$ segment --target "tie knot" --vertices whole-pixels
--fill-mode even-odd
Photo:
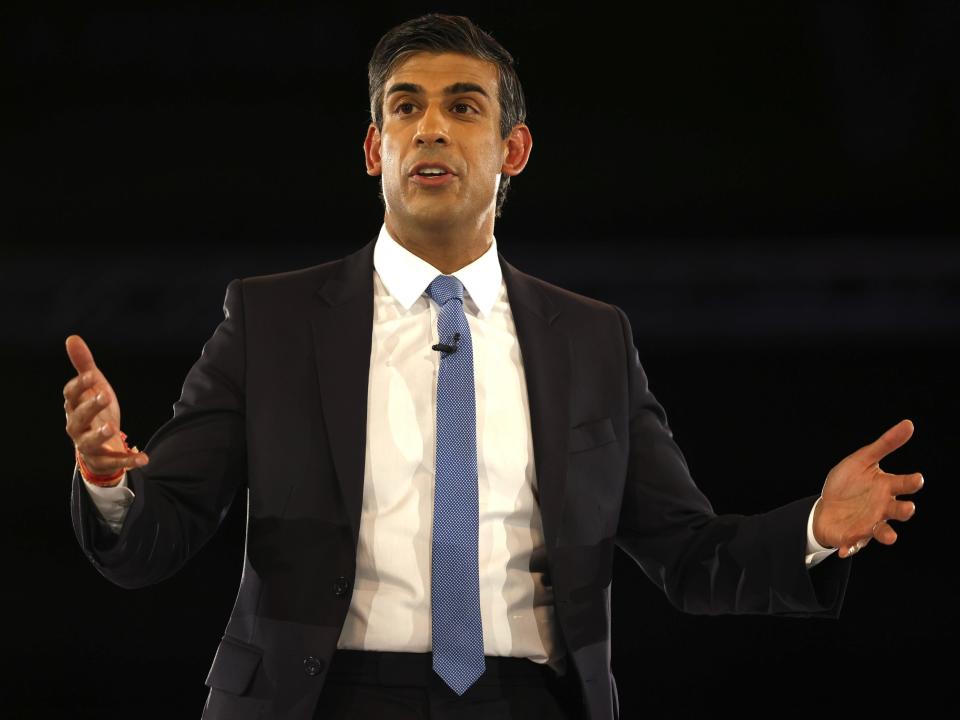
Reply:
[[[430,296],[438,305],[442,306],[450,299],[456,298],[463,302],[464,287],[460,280],[453,276],[449,275],[438,275],[430,284],[427,289],[427,292]]]

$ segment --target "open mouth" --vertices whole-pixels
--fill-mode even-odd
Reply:
[[[420,172],[412,175],[411,178],[414,182],[420,185],[429,186],[443,185],[452,182],[456,176],[449,172],[439,173],[426,173]]]

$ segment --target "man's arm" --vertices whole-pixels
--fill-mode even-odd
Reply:
[[[118,484],[114,486],[103,487],[84,481],[83,483],[98,513],[97,520],[105,527],[109,529],[115,534],[119,534],[126,516],[135,498],[134,494],[129,487],[125,471]],[[74,470],[79,473],[79,466]]]
[[[98,571],[114,583],[124,587],[139,587],[159,582],[176,572],[215,532],[246,478],[245,411],[245,346],[242,280],[234,280],[228,285],[224,305],[224,317],[189,372],[171,418],[153,435],[144,450],[151,459],[147,466],[127,469],[124,480],[128,488],[103,488],[129,493],[133,501],[122,516],[105,517],[99,510],[79,471],[74,473],[71,508],[74,529],[82,549]],[[119,520],[119,534],[103,526]]]
[[[630,455],[616,541],[640,566],[646,575],[664,591],[671,604],[685,612],[700,614],[741,613],[838,616],[851,564],[828,558],[809,570],[805,561],[809,548],[804,532],[818,497],[810,496],[759,515],[717,514],[692,478],[684,457],[674,440],[663,408],[650,391],[626,315],[618,308],[627,363],[630,400]]]
[[[833,553],[837,551],[837,547],[829,548],[825,548],[817,541],[813,531],[813,525],[814,515],[818,506],[822,499],[822,495],[814,505],[809,514],[807,524],[807,545],[805,558],[805,562],[808,569],[814,567]]]

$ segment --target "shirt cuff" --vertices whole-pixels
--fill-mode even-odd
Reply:
[[[808,569],[813,567],[838,549],[839,548],[826,548],[819,544],[815,538],[813,532],[813,520],[815,511],[822,497],[822,495],[815,503],[810,512],[807,525],[807,545],[805,559],[805,564]]]
[[[83,483],[100,515],[98,520],[115,533],[119,534],[125,517],[136,496],[128,486],[127,474],[125,471],[118,485],[110,487],[103,487],[90,483],[83,479]]]

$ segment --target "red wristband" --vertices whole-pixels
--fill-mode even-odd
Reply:
[[[84,480],[94,485],[102,487],[107,487],[116,485],[117,481],[121,479],[126,469],[122,468],[113,474],[107,475],[98,475],[91,472],[84,462],[78,448],[75,453],[78,466],[81,474]],[[129,450],[126,440],[126,434],[121,431],[120,434],[125,450]]]

